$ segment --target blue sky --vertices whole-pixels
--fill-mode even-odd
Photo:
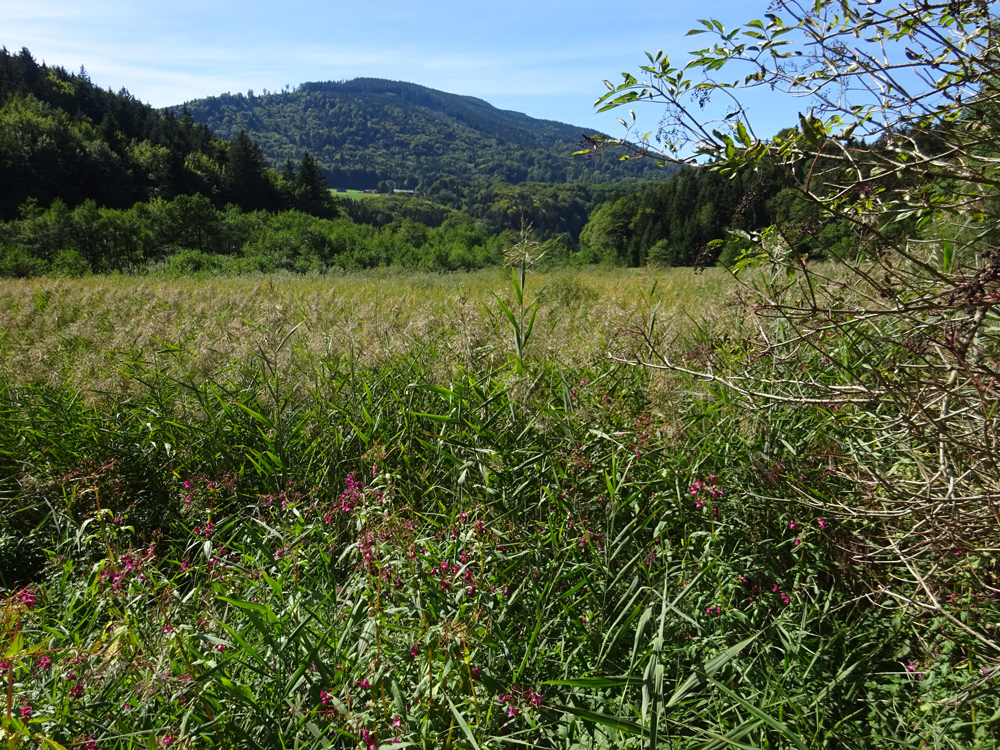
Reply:
[[[666,50],[673,61],[682,62],[704,37],[683,36],[701,18],[712,17],[735,24],[761,14],[766,9],[730,0],[661,3],[525,0],[483,4],[437,0],[433,2],[287,0],[283,3],[179,0],[147,2],[115,0],[0,0],[0,44],[15,52],[26,46],[37,59],[76,71],[83,64],[96,85],[127,89],[137,98],[159,107],[225,92],[277,90],[307,81],[338,80],[366,76],[408,81],[459,94],[475,95],[499,107],[617,135],[622,131],[613,114],[594,115],[592,103],[604,90],[602,79],[619,80],[621,71],[635,72],[646,51]],[[796,102],[761,104],[757,116],[766,123],[764,134],[795,122]],[[642,131],[655,129],[662,113],[655,106],[636,109]]]

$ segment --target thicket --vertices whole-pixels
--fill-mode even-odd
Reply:
[[[3,511],[0,528],[7,704],[0,717],[8,742],[105,748],[153,745],[348,747],[792,747],[991,747],[995,742],[997,659],[985,645],[942,615],[925,624],[918,612],[864,599],[873,567],[846,552],[865,542],[867,527],[789,501],[795,493],[819,487],[844,501],[859,495],[857,484],[831,472],[830,447],[847,443],[857,427],[855,413],[807,403],[756,415],[722,389],[707,393],[683,373],[671,380],[600,357],[583,363],[570,338],[563,352],[547,330],[568,320],[576,335],[625,359],[643,352],[658,311],[702,285],[679,272],[616,302],[590,280],[557,275],[543,291],[535,274],[518,272],[495,296],[447,295],[453,313],[437,331],[416,320],[404,342],[385,340],[382,357],[323,346],[316,305],[326,304],[343,330],[359,330],[379,314],[393,326],[407,311],[384,299],[356,309],[330,292],[305,296],[259,283],[239,342],[243,355],[204,357],[186,320],[160,308],[213,303],[221,324],[235,301],[191,283],[149,298],[157,317],[155,346],[110,350],[90,367],[116,376],[99,391],[4,371],[0,405]],[[60,343],[44,354],[55,368],[88,345],[74,306],[35,282],[16,282],[21,315],[45,318]],[[993,604],[966,578],[955,578],[948,606],[973,627],[990,624]],[[673,351],[692,364],[716,350],[712,330],[690,326]],[[12,331],[3,341],[35,358],[40,344]],[[743,327],[716,313],[714,331],[738,337]],[[445,343],[469,338],[460,359]],[[608,325],[607,309],[632,304]],[[822,368],[818,353],[799,362]]]
[[[764,422],[813,409],[823,415],[808,434],[774,435],[787,449],[774,487],[756,492],[835,519],[853,534],[838,547],[844,566],[858,566],[856,601],[928,638],[947,632],[951,646],[923,652],[927,664],[959,651],[995,662],[1000,658],[997,634],[997,420],[996,391],[1000,350],[1000,251],[996,245],[997,143],[993,126],[1000,102],[997,80],[998,19],[989,3],[800,3],[790,0],[775,3],[772,13],[733,29],[709,20],[691,34],[709,34],[712,41],[681,67],[661,51],[647,56],[639,77],[627,74],[599,100],[605,109],[651,102],[665,105],[664,140],[632,145],[640,153],[708,168],[728,177],[771,175],[785,187],[786,215],[761,231],[734,233],[744,248],[733,264],[743,290],[736,310],[746,326],[741,337],[713,337],[695,357],[677,356],[647,331],[648,351],[632,364],[703,381],[716,397]],[[743,90],[757,86],[789,93],[812,105],[797,127],[771,139],[760,139],[743,104]],[[977,700],[996,694],[989,664],[976,684],[956,687],[948,704],[970,716],[951,725],[954,731],[974,724]],[[698,111],[715,96],[729,103],[721,119],[707,123]],[[816,251],[842,258],[836,268],[809,262]],[[839,432],[834,440],[820,437],[827,426]],[[992,727],[981,742],[995,742]],[[836,230],[849,227],[849,242]]]
[[[500,181],[470,181],[449,177],[438,180],[417,196],[381,196],[376,200],[368,199],[343,203],[343,209],[354,221],[383,225],[399,218],[409,218],[433,227],[457,211],[479,222],[489,233],[494,234],[518,230],[523,222],[531,225],[534,237],[544,240],[563,237],[575,245],[594,208],[605,201],[641,191],[648,185],[642,182],[589,184],[581,183],[554,184],[550,183],[525,183],[514,185]]]
[[[316,273],[396,266],[432,270],[470,270],[500,263],[509,239],[487,234],[481,226],[460,215],[451,216],[434,229],[405,218],[382,227],[353,223],[349,218],[325,219],[294,210],[275,213],[265,211],[245,212],[232,205],[220,211],[204,196],[196,195],[138,203],[128,209],[99,208],[91,199],[72,209],[57,199],[46,211],[28,206],[17,220],[0,224],[0,276],[29,277],[47,274],[77,276],[93,273],[137,273],[158,272],[176,275],[269,273],[277,271]]]

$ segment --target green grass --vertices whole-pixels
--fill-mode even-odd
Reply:
[[[331,189],[330,192],[334,195],[340,197],[344,197],[352,199],[368,199],[380,195],[377,193],[366,193],[362,190],[349,189],[343,192],[339,191],[335,189]]]
[[[803,481],[848,500],[860,490],[826,475],[814,452],[843,436],[838,420],[810,406],[749,415],[733,397],[682,378],[614,364],[606,354],[638,355],[651,331],[665,349],[693,364],[712,350],[736,357],[745,323],[728,306],[732,286],[724,275],[564,272],[524,277],[526,299],[541,291],[533,333],[518,349],[500,301],[513,310],[518,298],[506,273],[440,276],[377,274],[338,278],[165,282],[123,278],[2,283],[0,400],[0,569],[7,592],[1,621],[8,700],[0,718],[11,747],[196,747],[651,748],[992,747],[999,699],[991,677],[996,656],[959,629],[871,591],[881,574],[844,555],[865,528],[789,501]],[[995,606],[957,577],[950,592],[967,622],[995,622]]]

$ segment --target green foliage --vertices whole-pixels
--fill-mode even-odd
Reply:
[[[24,278],[42,275],[48,269],[48,264],[43,260],[32,255],[25,247],[18,245],[0,247],[0,277]]]
[[[747,171],[730,179],[711,171],[682,169],[666,182],[649,184],[639,191],[596,207],[580,235],[581,250],[588,261],[635,267],[644,265],[681,266],[712,265],[720,258],[716,242],[725,238],[727,231],[760,229],[774,221],[769,197],[775,190],[773,181]]]
[[[0,276],[35,276],[47,273],[75,276],[91,273],[162,271],[172,276],[190,273],[195,275],[265,273],[283,270],[300,273],[396,266],[429,270],[472,270],[501,263],[507,239],[488,235],[482,227],[457,214],[432,229],[406,218],[379,228],[342,219],[325,219],[293,210],[274,214],[262,211],[246,213],[232,206],[220,212],[205,196],[195,195],[140,203],[127,210],[100,208],[91,200],[71,210],[59,200],[46,210],[32,210],[23,219],[0,224]]]
[[[76,248],[66,248],[56,252],[51,264],[51,273],[58,276],[77,277],[81,277],[89,275],[92,271],[91,265],[81,253]]]
[[[528,181],[553,183],[625,181],[662,178],[655,166],[638,162],[588,161],[571,157],[582,137],[580,129],[570,125],[533,119],[522,114],[497,109],[479,99],[449,94],[413,84],[373,79],[357,79],[345,82],[303,83],[296,90],[251,97],[238,93],[187,102],[185,108],[220,137],[234,139],[243,128],[261,145],[269,163],[276,166],[297,157],[307,147],[324,171],[331,187],[373,190],[381,183],[401,189],[428,188],[441,179],[484,180],[516,184]],[[501,229],[517,229],[515,224]]]
[[[340,354],[278,365],[280,353],[296,350],[297,331],[289,331],[271,352],[233,362],[210,378],[168,375],[159,363],[121,357],[115,364],[132,386],[102,401],[86,400],[70,388],[39,385],[2,393],[0,451],[15,482],[0,515],[0,558],[21,561],[5,571],[7,592],[2,636],[14,693],[6,737],[124,749],[139,743],[240,747],[366,747],[407,743],[428,747],[500,747],[513,741],[540,748],[635,747],[891,747],[927,741],[942,747],[988,747],[995,742],[993,658],[947,619],[927,623],[891,601],[870,607],[856,596],[866,571],[839,561],[852,527],[769,497],[793,485],[821,487],[846,499],[858,487],[824,475],[824,463],[812,454],[851,429],[812,407],[784,409],[752,424],[728,393],[677,402],[669,419],[652,404],[649,372],[607,363],[575,371],[523,350],[523,371],[472,369],[443,384],[433,376],[447,354],[426,341],[406,357],[367,367]],[[963,603],[969,620],[996,616],[992,599]],[[306,391],[287,386],[288,367],[313,369]],[[701,333],[686,346],[707,344]]]
[[[926,745],[985,747],[994,742],[993,730],[970,713],[960,720],[941,707],[961,705],[989,683],[1000,651],[991,611],[996,571],[994,501],[998,455],[995,437],[997,372],[992,364],[1000,353],[1000,274],[995,215],[983,209],[994,202],[999,144],[988,125],[1000,107],[995,78],[998,21],[993,5],[978,2],[874,4],[820,0],[807,6],[779,0],[764,17],[733,28],[708,20],[690,34],[710,34],[714,41],[680,69],[662,51],[649,55],[640,80],[629,74],[598,101],[604,110],[650,99],[665,104],[671,140],[634,149],[693,164],[733,179],[749,172],[771,176],[782,189],[769,201],[774,223],[754,232],[733,232],[732,242],[720,246],[742,283],[739,324],[722,334],[707,331],[691,353],[668,351],[649,325],[644,336],[649,353],[631,362],[704,382],[719,409],[718,420],[759,446],[743,461],[758,470],[756,498],[776,498],[803,512],[824,514],[842,529],[844,554],[835,580],[897,623],[919,623],[926,633],[896,657],[927,680],[916,687],[925,713],[914,725]],[[762,85],[816,102],[797,127],[764,141],[755,134],[740,92]],[[707,124],[696,113],[716,93],[729,102],[724,119]],[[898,714],[903,687],[882,687],[884,711]],[[893,744],[880,717],[872,717],[872,745]],[[942,679],[941,663],[969,674],[962,686]],[[836,267],[810,262],[823,257],[840,260]],[[945,625],[952,634],[940,639],[934,629]],[[964,659],[989,661],[978,668]]]
[[[619,184],[563,184],[525,183],[514,185],[502,182],[468,181],[444,177],[418,196],[386,196],[349,201],[345,206],[346,213],[357,222],[382,226],[396,219],[409,218],[430,226],[438,226],[456,211],[477,221],[491,234],[519,231],[522,222],[530,224],[534,235],[545,240],[564,236],[575,243],[595,206],[608,199],[641,190],[644,183]]]
[[[159,113],[122,90],[117,94],[97,88],[86,77],[36,63],[27,49],[15,56],[0,48],[0,166],[5,177],[0,184],[0,219],[12,219],[27,200],[46,207],[59,199],[72,207],[89,200],[100,206],[126,208],[137,202],[195,194],[207,195],[217,208],[231,202],[247,210],[295,208],[331,218],[337,215],[336,201],[323,191],[321,176],[313,169],[308,189],[284,183],[266,166],[261,150],[244,133],[235,135],[232,145],[213,137],[206,126],[196,124],[188,111]]]

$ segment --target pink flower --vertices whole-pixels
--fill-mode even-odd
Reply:
[[[26,721],[30,720],[32,712],[32,706],[26,705],[20,709],[20,717],[22,721]]]
[[[393,724],[393,728],[401,728],[402,724],[401,723],[401,717],[397,715],[394,719]]]
[[[227,646],[224,644],[218,644],[216,648],[216,651],[220,653],[224,652],[227,650]]]
[[[370,687],[370,683],[368,679],[364,678],[359,684],[359,686],[363,689],[369,689]]]
[[[799,546],[800,544],[800,540],[799,538],[795,538],[793,541],[793,545],[795,546]]]
[[[825,529],[827,524],[825,520],[822,518],[818,518],[817,523],[820,529],[823,530]]]
[[[789,529],[795,529],[798,525],[799,524],[795,521],[793,521],[789,523]]]

